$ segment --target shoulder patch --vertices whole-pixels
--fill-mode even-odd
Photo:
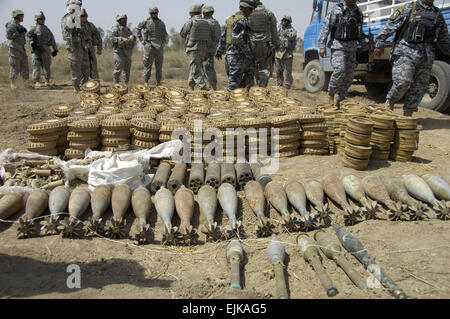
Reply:
[[[392,21],[396,20],[404,11],[405,9],[403,6],[399,8],[391,15],[390,20]]]

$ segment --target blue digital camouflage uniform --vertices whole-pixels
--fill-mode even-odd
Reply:
[[[252,54],[255,61],[255,65],[257,69],[256,80],[258,86],[263,87],[267,87],[270,77],[272,76],[275,58],[274,48],[281,46],[277,28],[277,19],[273,13],[259,2],[259,3],[250,16],[247,18],[249,27],[249,35]]]
[[[295,29],[294,29],[290,24],[288,28],[283,26],[279,29],[280,43],[280,51],[276,53],[275,57],[277,57],[275,61],[277,70],[277,86],[283,86],[285,78],[284,74],[286,75],[286,79],[285,84],[286,89],[290,89],[292,85],[293,81],[292,71],[293,61],[293,53],[296,47],[297,41],[297,33]]]
[[[81,85],[85,83],[89,80],[90,72],[90,65],[88,51],[87,47],[87,43],[80,29],[70,27],[67,22],[67,18],[71,15],[67,14],[62,17],[61,23],[62,33],[63,39],[66,43],[70,65],[70,69],[73,87],[77,90],[79,90]]]
[[[442,15],[438,8],[424,4],[422,1],[416,1],[416,12],[415,16],[419,18],[425,12],[437,14],[436,29],[426,37],[425,41],[412,41],[408,36],[408,30],[398,42],[393,53],[394,62],[392,72],[393,85],[387,96],[388,100],[395,102],[405,97],[404,109],[416,110],[422,99],[428,87],[432,65],[435,59],[437,45],[444,54],[450,55],[450,41],[448,33],[448,28]],[[376,38],[376,47],[382,47],[389,46],[384,42],[392,35],[400,30],[404,24],[409,22],[413,6],[413,3],[409,3],[398,9],[391,17],[391,18],[383,27]]]
[[[200,90],[206,90],[207,88],[204,74],[203,73],[203,62],[207,61],[209,48],[208,43],[211,38],[212,27],[207,21],[208,31],[204,30],[199,30],[201,40],[193,39],[197,37],[192,34],[194,22],[195,20],[206,21],[200,13],[190,18],[184,25],[180,33],[182,38],[186,39],[186,52],[189,56],[190,66],[188,83],[191,88],[195,87],[196,84]]]
[[[10,74],[9,78],[14,81],[20,73],[23,79],[28,80],[29,78],[29,72],[28,59],[25,48],[26,39],[26,35],[27,29],[13,20],[6,24],[6,34],[7,42],[9,49],[9,56]]]
[[[338,101],[344,100],[353,81],[355,68],[357,64],[356,55],[359,41],[363,45],[364,39],[364,35],[362,31],[363,19],[363,15],[359,7],[355,3],[354,8],[350,9],[344,5],[335,5],[328,14],[321,28],[318,43],[320,49],[324,49],[328,46],[331,50],[331,63],[334,70],[330,79],[328,91],[329,95],[335,95]],[[339,17],[343,16],[345,10],[350,10],[349,14],[360,17],[358,24],[358,34],[355,40],[338,40],[335,35],[339,22]],[[331,38],[327,44],[328,36],[331,32]]]
[[[232,30],[232,35],[231,37],[234,44],[227,44],[227,28],[223,31],[217,51],[217,54],[221,55],[226,54],[226,68],[228,76],[228,85],[227,90],[231,91],[238,88],[251,88],[254,84],[254,71],[255,65],[253,60],[251,57],[251,51],[248,36],[248,23],[246,19],[238,19],[234,24]]]
[[[45,25],[41,25],[37,24],[30,29],[27,34],[27,40],[33,47],[37,48],[32,50],[32,64],[33,68],[32,73],[32,77],[35,82],[37,82],[40,80],[41,72],[42,67],[42,72],[47,82],[51,80],[51,66],[52,58],[51,54],[53,48],[53,51],[58,51],[54,36],[50,29]]]
[[[90,77],[93,79],[99,79],[98,66],[96,54],[96,50],[101,53],[103,49],[103,42],[100,33],[95,25],[88,21],[80,24],[84,34],[87,41],[88,53],[90,64]]]
[[[135,37],[132,31],[126,26],[122,26],[118,24],[112,29],[112,40],[114,52],[114,59],[115,67],[113,73],[113,83],[119,83],[121,75],[124,83],[128,84],[130,77],[133,49],[135,47],[136,41]]]
[[[164,43],[167,43],[168,36],[164,22],[158,18],[153,20],[150,16],[146,21],[141,22],[135,30],[136,35],[140,42],[145,41],[143,58],[144,70],[144,80],[146,84],[151,79],[151,72],[153,63],[155,63],[157,85],[161,84],[162,76],[162,69],[164,58]]]

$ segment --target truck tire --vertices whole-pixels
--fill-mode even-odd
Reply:
[[[383,83],[365,82],[365,87],[370,98],[379,99],[384,99],[386,96],[391,86],[391,83]]]
[[[304,82],[305,88],[308,92],[313,93],[318,93],[316,92],[327,90],[330,77],[330,73],[324,72],[318,60],[311,60],[306,66],[304,70]]]
[[[431,77],[429,87],[420,105],[420,106],[440,112],[450,112],[450,65],[445,62],[441,61],[434,61],[432,68]]]

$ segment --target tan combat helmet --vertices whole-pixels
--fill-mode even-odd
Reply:
[[[87,11],[83,8],[80,13],[80,17],[88,17],[88,15]]]
[[[118,14],[116,17],[116,21],[118,22],[122,19],[127,19],[127,15],[122,13]]]
[[[202,5],[196,4],[192,4],[190,8],[189,13],[201,13],[202,11]]]
[[[242,7],[246,7],[254,9],[256,6],[256,5],[255,1],[251,0],[242,0],[241,2],[240,0],[239,6]]]
[[[66,4],[67,5],[65,6],[76,5],[81,7],[82,5],[82,1],[80,0],[68,0]]]
[[[153,14],[157,13],[155,14],[159,13],[159,9],[155,6],[150,8],[149,9],[149,14]]]
[[[203,14],[208,13],[214,13],[214,7],[211,5],[204,5],[202,9]]]
[[[39,13],[35,14],[34,19],[35,17],[35,21],[42,19],[45,20],[46,18],[43,12],[41,10]]]
[[[292,23],[292,17],[289,15],[284,15],[282,19],[283,20],[290,21],[288,22]]]
[[[24,15],[24,12],[21,10],[13,10],[12,13],[12,18],[15,19],[19,16],[22,15]]]

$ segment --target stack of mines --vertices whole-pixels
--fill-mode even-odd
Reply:
[[[327,126],[327,138],[329,145],[329,153],[332,154],[337,154],[337,148],[338,144],[340,141],[340,128],[338,124],[335,120],[335,116],[339,113],[338,109],[334,107],[328,107],[322,111],[325,118],[325,123]]]
[[[60,150],[66,147],[67,141],[68,140],[64,140],[65,136],[67,133],[67,125],[65,121],[56,119],[40,123],[30,125],[27,129],[28,134],[28,140],[27,149],[31,152],[35,152],[41,154],[41,155],[54,156],[58,155]]]
[[[70,148],[65,151],[65,154],[68,159],[83,159],[85,156],[85,152],[88,148],[94,150],[98,148],[99,144],[99,125],[98,120],[90,119],[86,120],[75,121],[69,124],[69,131],[67,139],[70,141]]]
[[[305,123],[301,124],[302,129],[301,134],[301,145],[300,154],[305,155],[326,155],[330,154],[329,140],[328,133],[328,124],[324,121],[325,117],[319,119],[320,122],[309,123]],[[302,121],[302,119],[299,120]]]
[[[100,83],[96,81],[89,81],[81,86],[83,92],[80,99],[80,108],[87,114],[95,114],[97,113],[101,103],[99,99],[100,89]]]
[[[363,170],[367,168],[372,151],[370,144],[373,127],[373,122],[364,117],[352,117],[348,120],[347,129],[345,135],[345,150],[342,159],[344,166],[359,170]]]
[[[406,162],[412,161],[413,154],[418,148],[419,139],[419,135],[420,131],[417,126],[417,119],[412,118],[408,117],[400,117],[395,120],[395,134],[394,143],[391,149],[390,157],[392,160]]]
[[[387,115],[372,115],[370,118],[374,124],[374,128],[372,134],[371,140],[372,152],[371,159],[376,160],[388,160],[392,143],[394,138],[394,117]]]
[[[120,146],[129,145],[130,143],[130,132],[131,124],[129,120],[111,117],[109,117],[102,121],[101,139],[102,151],[110,151],[112,152],[117,151]]]

